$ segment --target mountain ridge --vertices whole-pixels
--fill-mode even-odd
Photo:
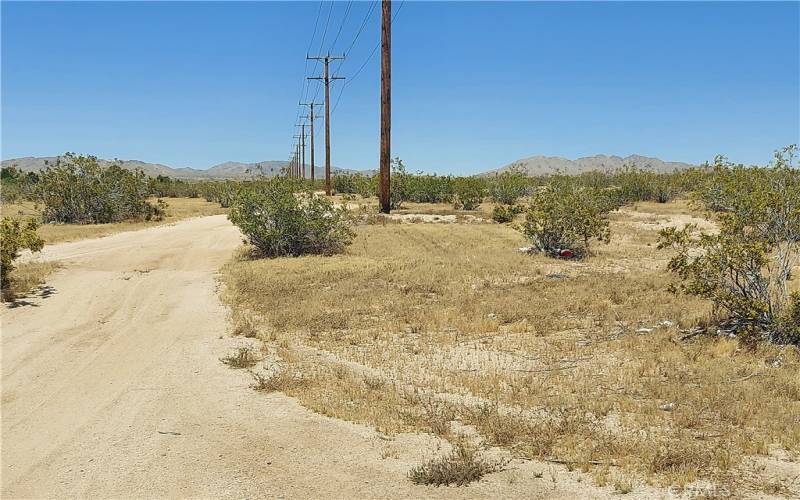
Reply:
[[[664,173],[696,167],[690,163],[665,161],[657,158],[634,154],[624,157],[600,154],[571,160],[563,157],[538,155],[520,159],[495,169],[476,174],[483,177],[495,175],[510,170],[519,170],[531,176],[554,174],[559,172],[575,175],[591,171],[610,171],[629,165],[645,170]],[[272,177],[279,174],[290,162],[271,160],[253,163],[230,161],[224,162],[205,169],[197,169],[189,167],[171,167],[163,164],[146,162],[139,160],[111,160],[99,159],[100,165],[107,166],[119,161],[126,170],[140,169],[150,176],[162,175],[180,179],[245,179],[257,175]],[[22,157],[2,161],[2,168],[14,166],[25,172],[38,171],[55,162],[58,157]],[[333,172],[375,174],[376,170],[362,171],[333,167]],[[315,177],[319,179],[324,178],[324,168],[316,166]]]
[[[512,170],[519,170],[531,176],[538,176],[558,173],[560,172],[572,175],[576,175],[591,171],[612,171],[627,165],[659,173],[668,173],[677,170],[683,170],[697,166],[690,163],[666,161],[657,158],[634,154],[624,157],[600,154],[592,156],[580,157],[574,160],[556,156],[537,155],[517,160],[496,169],[478,174],[480,176],[489,176]]]

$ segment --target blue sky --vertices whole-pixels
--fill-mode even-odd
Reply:
[[[393,29],[393,155],[402,157],[411,170],[464,174],[494,168],[523,157],[540,154],[572,158],[596,154],[643,154],[676,161],[701,162],[721,153],[744,163],[766,163],[774,149],[800,141],[800,3],[642,3],[420,2],[395,0],[396,19]],[[2,158],[54,155],[67,151],[201,168],[229,160],[249,162],[288,158],[303,80],[315,67],[305,61],[306,50],[342,52],[350,45],[370,8],[369,2],[334,2],[160,3],[2,3]],[[379,40],[379,5],[337,72],[347,80],[333,84],[332,102],[344,90],[332,120],[333,165],[359,169],[374,168],[378,155],[379,93],[379,57],[368,58]],[[322,134],[316,152],[322,157]]]

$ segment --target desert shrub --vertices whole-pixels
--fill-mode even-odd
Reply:
[[[520,198],[527,194],[528,184],[528,180],[527,175],[520,171],[514,169],[502,173],[495,176],[489,180],[488,192],[492,199],[497,203],[507,205],[513,205]]]
[[[89,223],[107,223],[135,219],[156,220],[163,218],[165,205],[162,201],[154,205],[148,202],[149,187],[147,178],[141,170],[129,171],[116,164],[106,167],[101,166],[96,157],[75,155],[68,153],[41,172],[36,190],[37,197],[44,204],[43,217],[44,222]]]
[[[302,185],[291,178],[277,177],[271,180],[241,190],[231,206],[229,218],[258,250],[262,254],[269,257],[288,256],[297,256],[307,254],[321,254],[328,255],[340,252],[351,242],[354,235],[350,227],[352,218],[346,208],[334,206],[332,202],[325,198],[316,196],[308,188],[295,192]]]
[[[492,219],[499,223],[507,223],[513,221],[514,217],[524,211],[523,207],[519,205],[498,205],[494,207],[492,214]]]
[[[38,174],[34,172],[24,172],[18,169],[14,166],[0,168],[0,200],[7,203],[12,203],[20,199],[32,199],[35,187],[39,179]]]
[[[800,343],[797,319],[797,296],[789,294],[788,283],[792,268],[797,264],[800,241],[800,172],[791,168],[791,148],[788,161],[781,154],[771,168],[726,167],[717,162],[713,179],[703,190],[701,197],[712,210],[718,210],[716,217],[719,233],[698,233],[695,226],[689,225],[682,228],[668,228],[661,231],[659,248],[675,248],[676,253],[669,263],[669,269],[681,279],[674,289],[711,300],[718,314],[724,316],[723,328],[747,340],[767,340],[778,343]]]
[[[451,203],[453,196],[453,187],[451,178],[437,175],[424,175],[420,173],[419,174],[408,177],[408,200],[420,203]]]
[[[246,183],[229,180],[223,181],[206,181],[199,186],[199,189],[206,201],[219,203],[222,208],[226,208],[230,207],[237,194],[242,186],[246,185]]]
[[[159,175],[157,177],[149,179],[149,189],[151,195],[159,198],[170,197],[174,198],[179,197],[197,198],[200,194],[199,184],[195,182],[191,182],[179,179],[174,179],[167,176]]]
[[[354,174],[339,172],[332,175],[332,189],[335,194],[357,194],[360,181],[364,176],[360,174]]]
[[[257,355],[250,346],[241,346],[236,349],[236,351],[224,357],[220,358],[220,361],[232,368],[248,368],[254,366],[259,361]]]
[[[407,173],[406,168],[402,160],[398,156],[391,161],[390,199],[390,209],[398,209],[402,207],[403,202],[408,200],[409,195],[410,181],[411,175]]]
[[[609,191],[581,187],[565,178],[557,177],[550,184],[536,191],[532,196],[530,205],[526,211],[526,218],[520,229],[533,245],[534,249],[552,256],[568,256],[583,257],[589,254],[591,240],[608,242],[610,237],[609,224],[605,214],[617,206]]]
[[[4,217],[0,223],[0,254],[1,258],[0,263],[0,287],[4,291],[9,290],[11,283],[11,273],[14,269],[14,260],[18,257],[21,250],[27,249],[33,252],[37,252],[42,249],[44,242],[37,233],[38,224],[34,219],[23,220]]]
[[[365,199],[377,196],[378,190],[378,180],[377,176],[362,176],[356,180],[355,191],[360,197]]]
[[[454,207],[458,209],[467,210],[475,210],[480,206],[486,193],[486,184],[483,179],[476,177],[465,177],[454,179]]]
[[[453,485],[463,486],[479,479],[486,474],[502,470],[506,465],[508,461],[491,461],[478,456],[476,448],[461,442],[457,442],[451,454],[440,458],[430,460],[412,469],[408,475],[410,480],[416,484],[432,485],[436,486],[445,485]]]

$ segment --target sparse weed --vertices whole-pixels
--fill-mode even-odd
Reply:
[[[239,369],[244,368],[249,368],[255,365],[258,361],[258,359],[251,347],[247,346],[242,346],[237,348],[235,352],[219,359],[225,364],[233,368]]]
[[[502,470],[507,464],[507,460],[490,460],[480,456],[476,448],[463,442],[458,442],[451,453],[443,457],[432,459],[410,470],[408,476],[411,481],[417,484],[440,486],[445,485],[453,485],[462,486],[478,480],[485,475]]]

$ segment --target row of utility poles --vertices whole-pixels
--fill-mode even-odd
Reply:
[[[330,83],[345,78],[330,74],[329,65],[330,61],[343,60],[346,55],[334,56],[329,53],[325,55],[312,57],[307,55],[307,60],[323,61],[323,75],[308,77],[306,79],[322,81],[324,85],[324,103],[300,102],[299,105],[308,106],[310,114],[300,117],[309,120],[309,134],[306,134],[306,122],[299,124],[300,134],[293,136],[298,140],[290,156],[288,176],[306,179],[306,167],[305,138],[310,137],[310,178],[312,182],[316,180],[315,149],[315,121],[318,117],[314,107],[324,104],[325,142],[325,151],[324,186],[326,196],[331,196],[331,149],[330,126]],[[391,0],[382,0],[381,55],[381,103],[379,197],[381,213],[390,213],[390,169],[391,91]]]

